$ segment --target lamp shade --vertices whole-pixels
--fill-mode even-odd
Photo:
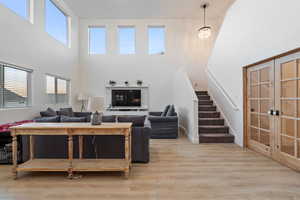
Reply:
[[[77,100],[80,101],[84,101],[88,100],[88,96],[83,93],[79,93],[77,97]]]
[[[88,102],[87,110],[91,112],[96,112],[96,111],[100,112],[104,111],[104,97],[89,97]]]

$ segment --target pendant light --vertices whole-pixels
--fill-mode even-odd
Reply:
[[[212,33],[212,30],[210,26],[206,26],[206,9],[208,6],[208,4],[204,4],[200,7],[204,9],[204,26],[199,29],[198,32],[198,37],[201,39],[206,39],[210,37]]]

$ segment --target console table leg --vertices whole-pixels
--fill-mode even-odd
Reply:
[[[12,137],[12,143],[13,159],[13,176],[15,180],[17,179],[17,175],[18,175],[17,171],[17,167],[18,153],[18,145],[17,136],[13,130]]]
[[[30,137],[29,141],[30,140],[29,144],[30,142],[30,160],[33,160],[34,158],[34,152],[35,146],[34,148],[35,144],[34,137],[33,135],[28,136]]]
[[[70,135],[68,137],[68,153],[69,165],[68,174],[68,178],[71,179],[73,178],[73,162],[72,164],[73,160],[73,137],[74,136]]]
[[[73,172],[71,168],[69,171],[68,169],[68,179],[73,179],[74,175],[73,177]]]
[[[83,159],[83,136],[79,136],[79,159]]]
[[[124,174],[124,178],[127,179],[129,178],[130,170],[128,167],[126,170],[125,168]]]
[[[125,135],[125,159],[128,163],[128,165],[124,172],[125,179],[128,179],[129,178],[130,166],[130,149],[131,151],[130,146],[130,131],[127,130],[127,133]]]

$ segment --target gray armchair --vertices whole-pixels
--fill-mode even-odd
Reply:
[[[178,117],[176,112],[175,112],[170,116],[162,116],[163,112],[150,112],[149,115],[148,120],[150,121],[151,125],[151,138],[154,139],[177,139],[178,137]]]

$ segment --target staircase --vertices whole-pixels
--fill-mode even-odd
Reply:
[[[207,91],[196,91],[197,96],[199,101],[198,109],[199,115],[199,142],[202,143],[233,143],[234,141],[234,136],[229,133],[229,127],[225,126],[224,118],[222,120],[220,112],[217,112],[217,107],[215,106],[213,101],[211,100],[209,95]]]

